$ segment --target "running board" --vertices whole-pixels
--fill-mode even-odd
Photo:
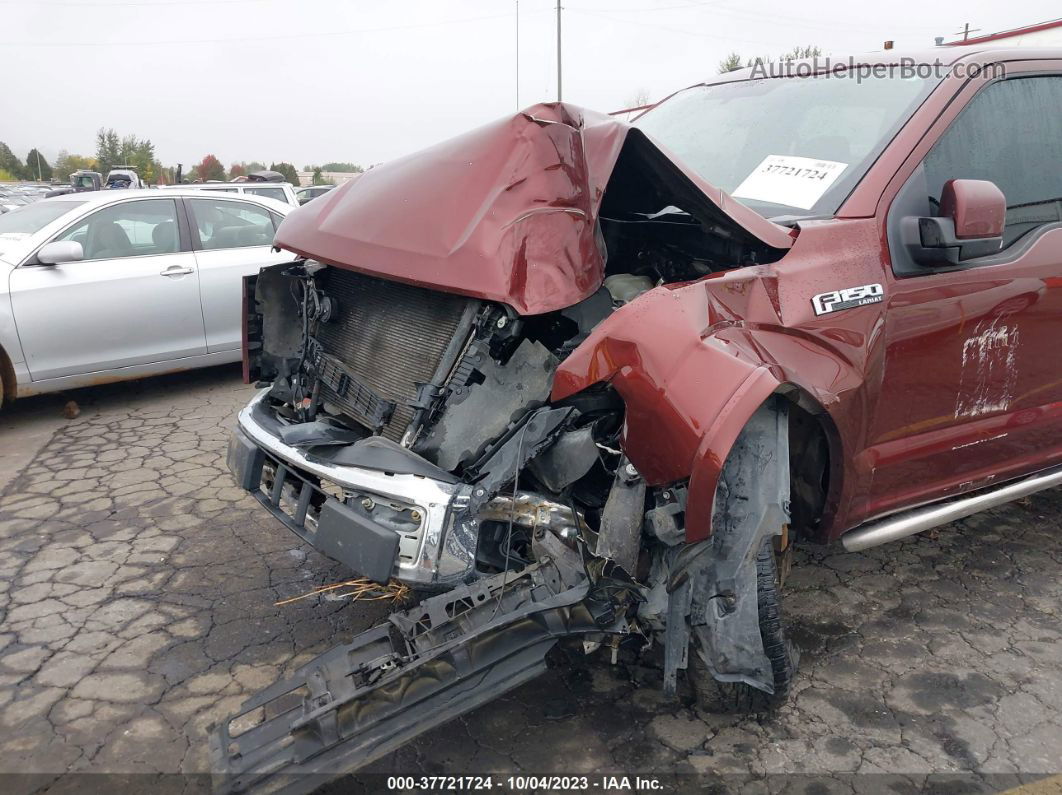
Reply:
[[[868,523],[842,536],[842,542],[845,549],[852,552],[860,551],[912,535],[965,518],[981,511],[1007,503],[1062,484],[1062,467],[1056,467],[1019,480],[1010,482],[989,490],[983,490],[970,496],[928,505]]]
[[[426,731],[482,705],[545,671],[545,655],[561,636],[604,630],[584,604],[589,585],[579,566],[578,572],[553,556],[516,573],[502,574],[454,589],[389,617],[388,621],[356,636],[350,644],[336,647],[299,669],[291,679],[276,683],[245,702],[239,713],[208,729],[215,788],[219,792],[267,791],[291,794],[308,793],[336,777],[351,773],[393,751]]]

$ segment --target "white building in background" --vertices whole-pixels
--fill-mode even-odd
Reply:
[[[1034,24],[1001,32],[977,36],[971,36],[965,40],[960,40],[945,42],[945,46],[957,46],[989,44],[1003,46],[1051,47],[1062,46],[1062,18],[1051,21]]]
[[[335,172],[325,171],[321,175],[327,183],[330,179],[335,185],[340,185],[348,181],[362,172]],[[311,185],[313,180],[313,171],[298,171],[299,185],[304,186]]]

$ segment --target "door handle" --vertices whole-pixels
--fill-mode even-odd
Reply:
[[[172,276],[185,275],[193,273],[194,269],[190,267],[173,265],[160,272],[160,275],[169,277]]]

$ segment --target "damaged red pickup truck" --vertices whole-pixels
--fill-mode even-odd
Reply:
[[[266,784],[309,790],[324,776],[349,772],[533,677],[558,639],[574,636],[596,643],[662,644],[666,690],[685,675],[708,708],[766,710],[785,700],[797,667],[780,609],[779,579],[794,540],[836,541],[853,551],[911,534],[1061,482],[1062,473],[1062,52],[952,49],[913,61],[938,68],[798,78],[737,73],[678,92],[630,124],[564,104],[540,105],[413,155],[382,165],[289,215],[275,241],[301,259],[266,269],[245,284],[246,377],[267,386],[240,415],[228,458],[238,482],[302,539],[372,581],[408,584],[420,600],[255,697],[210,736],[215,765],[230,790]]]

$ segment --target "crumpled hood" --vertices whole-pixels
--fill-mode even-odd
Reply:
[[[733,222],[770,247],[785,249],[793,242],[788,230],[767,220],[699,178],[636,128],[607,116],[563,103],[537,105],[426,149],[376,167],[288,215],[277,231],[276,245],[312,259],[377,276],[508,304],[521,314],[536,314],[558,310],[584,299],[600,287],[604,274],[604,255],[595,231],[597,214],[610,177],[625,143],[637,137],[703,204],[701,214]]]

